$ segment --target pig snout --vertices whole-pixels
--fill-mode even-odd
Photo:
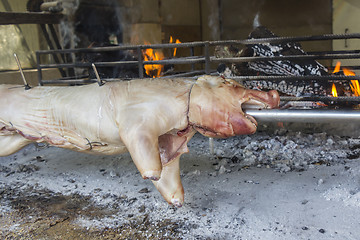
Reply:
[[[268,104],[267,102],[268,108],[277,108],[279,106],[280,102],[280,97],[277,91],[275,90],[269,90],[271,91],[267,92],[268,100]]]

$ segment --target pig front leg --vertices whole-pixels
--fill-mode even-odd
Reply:
[[[132,130],[127,129],[120,133],[120,137],[128,150],[130,154],[132,159],[140,173],[144,179],[158,180],[161,174],[162,168],[160,157],[158,141],[158,136],[152,132],[147,129],[137,128]]]
[[[187,127],[187,118],[185,113],[186,109],[186,105],[182,104],[180,106],[169,106],[165,100],[161,100],[161,102],[146,102],[144,99],[144,104],[141,103],[128,101],[127,105],[119,110],[115,120],[118,127],[121,140],[129,152],[133,161],[144,179],[150,179],[156,181],[160,179],[163,166],[161,156],[163,155],[163,151],[159,145],[159,139],[162,139],[161,136],[169,132],[173,132],[178,131],[175,129],[183,129]],[[166,141],[162,140],[162,145]]]

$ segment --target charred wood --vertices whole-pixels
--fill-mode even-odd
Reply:
[[[235,76],[319,76],[328,75],[327,69],[317,61],[309,59],[297,59],[293,60],[263,61],[253,61],[230,64],[228,71]],[[281,56],[304,55],[308,55],[301,47],[300,43],[292,42],[283,42],[279,43],[268,43],[248,44],[244,49],[239,49],[234,46],[218,46],[215,50],[215,56],[219,58],[234,57],[274,57]],[[325,95],[328,88],[329,84],[324,82],[319,82],[314,80],[308,81],[299,80],[275,82],[270,80],[261,81],[244,81],[243,83],[246,87],[264,89],[275,89],[285,94],[292,95],[305,95],[310,94]],[[277,36],[265,27],[261,26],[250,33],[248,39],[273,38]],[[219,72],[223,71],[226,67],[220,65]]]

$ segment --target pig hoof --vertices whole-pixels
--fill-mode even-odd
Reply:
[[[151,176],[151,177],[146,178],[149,179],[153,181],[157,181],[161,178],[155,176]]]
[[[178,199],[171,199],[171,204],[176,207],[178,208],[182,207],[182,202]]]
[[[142,177],[145,179],[149,179],[154,181],[158,181],[159,180],[161,175],[161,171],[148,171],[144,172]]]

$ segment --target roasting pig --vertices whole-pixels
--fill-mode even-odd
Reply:
[[[184,203],[184,193],[180,177],[179,159],[182,154],[188,152],[187,144],[193,135],[197,132],[209,137],[225,138],[237,135],[255,133],[257,126],[256,120],[242,111],[242,104],[254,104],[264,108],[276,108],[279,103],[279,94],[274,90],[267,92],[246,89],[235,81],[218,77],[204,76],[195,80],[183,78],[165,79],[141,79],[119,82],[109,82],[104,85],[93,84],[80,86],[62,87],[35,87],[25,91],[22,86],[8,85],[0,85],[0,155],[4,156],[12,154],[32,142],[42,142],[50,145],[87,153],[113,155],[128,151],[143,178],[151,180],[167,202],[179,207]]]

